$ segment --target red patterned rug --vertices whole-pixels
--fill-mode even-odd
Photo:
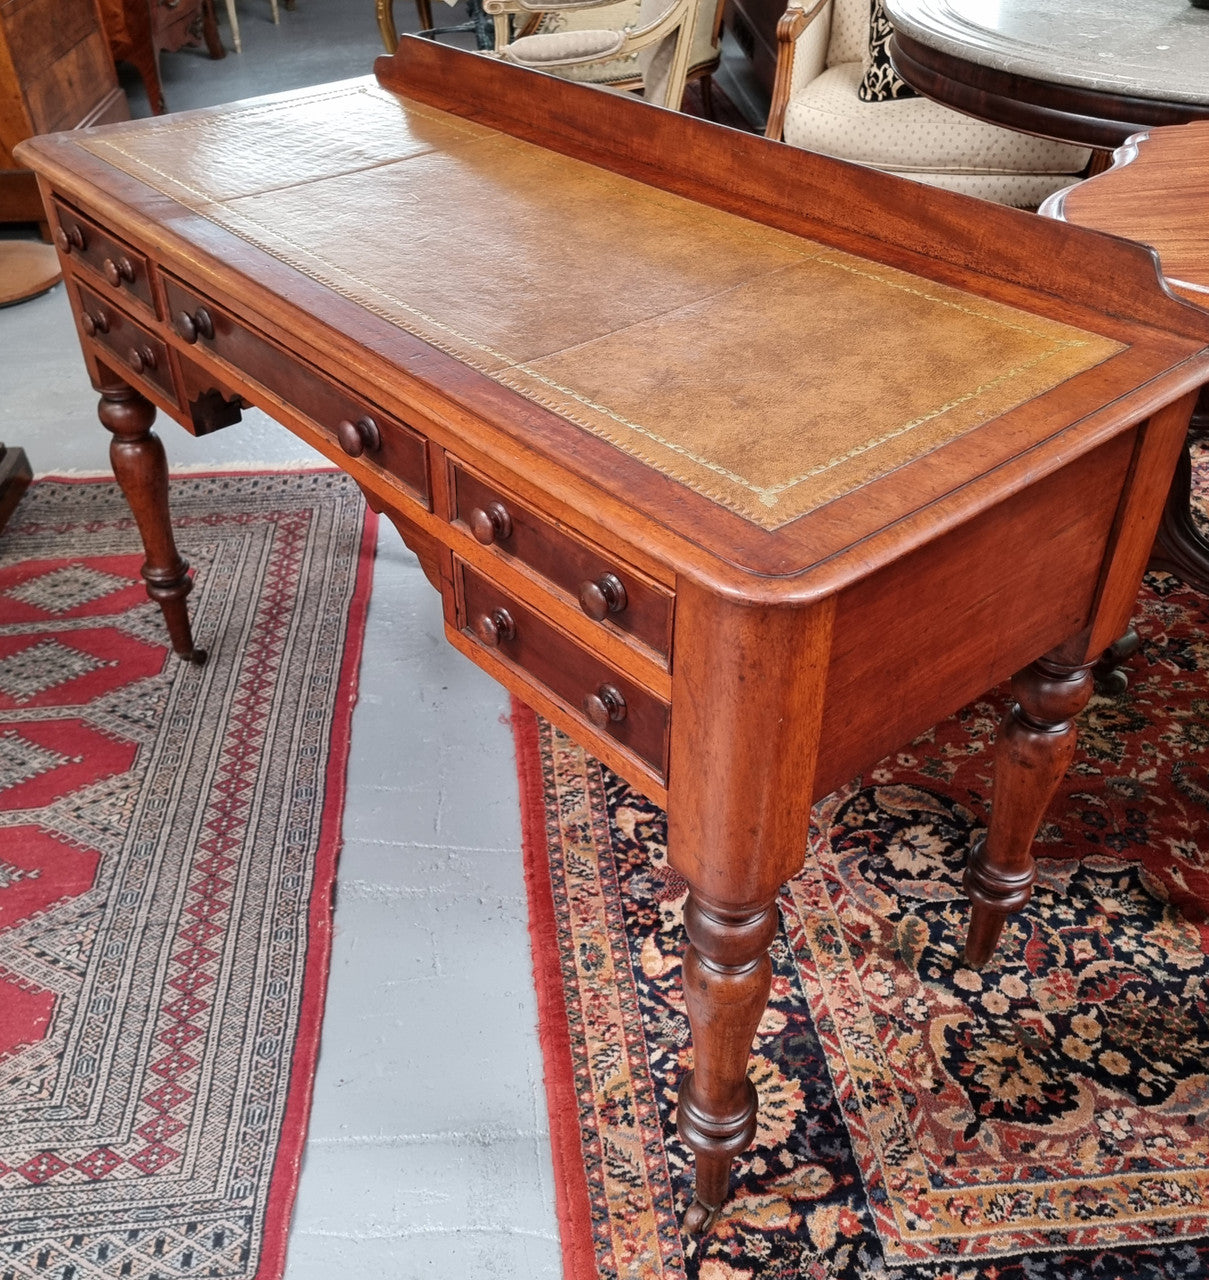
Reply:
[[[0,1276],[5,1280],[158,1280],[210,1276],[269,1280],[280,1275],[306,1125],[329,953],[331,901],[351,716],[372,564],[374,523],[347,476],[325,473],[185,476],[172,481],[178,538],[197,571],[190,609],[209,662],[197,668],[170,655],[158,608],[145,600],[137,533],[112,483],[44,481],[31,487],[0,539]]]
[[[736,1162],[732,1199],[708,1237],[684,1243],[676,1225],[689,1191],[689,1159],[674,1130],[675,1089],[692,1056],[680,987],[684,882],[666,865],[664,814],[559,734],[517,706],[530,904],[567,1279],[749,1280],[1192,1280],[1209,1274],[1209,601],[1157,575],[1138,608],[1143,645],[1124,696],[1095,698],[1082,720],[1080,753],[1041,833],[1040,878],[1031,907],[1008,927],[996,958],[979,974],[959,963],[968,910],[959,883],[967,852],[987,819],[992,741],[1005,704],[1006,688],[977,702],[818,805],[804,871],[783,893],[771,1005],[759,1029],[751,1070],[762,1104],[756,1145]]]

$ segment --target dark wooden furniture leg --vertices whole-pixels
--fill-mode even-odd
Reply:
[[[183,659],[199,664],[205,661],[206,653],[194,645],[185,601],[192,587],[188,563],[178,553],[171,528],[168,501],[168,471],[163,444],[151,429],[157,412],[153,404],[127,384],[118,382],[102,387],[98,414],[103,425],[111,432],[110,458],[114,474],[131,509],[143,542],[146,558],[141,570],[149,597],[160,605],[175,653]]]
[[[32,479],[32,471],[23,449],[10,447],[0,443],[0,530],[3,529],[16,506]]]
[[[1199,592],[1209,594],[1209,542],[1197,527],[1191,512],[1191,462],[1189,450],[1185,449],[1180,455],[1150,560],[1150,568],[1169,571]],[[1189,429],[1188,439],[1190,444],[1209,435],[1209,387],[1202,389]]]
[[[731,1163],[753,1140],[757,1125],[758,1095],[746,1072],[754,1035],[766,1007],[771,985],[771,965],[767,951],[778,930],[776,898],[750,909],[733,909],[706,901],[694,890],[685,905],[685,927],[690,941],[684,957],[683,990],[693,1032],[695,1067],[684,1077],[679,1092],[677,1122],[679,1135],[696,1153],[695,1195],[684,1216],[684,1228],[690,1235],[708,1230],[728,1194]]]
[[[205,44],[210,57],[215,60],[221,59],[226,56],[226,51],[219,34],[214,5],[214,0],[203,0],[202,13],[202,31]]]
[[[767,1002],[772,975],[767,950],[777,931],[776,899],[781,885],[801,868],[805,855],[834,600],[799,609],[739,605],[686,581],[677,592],[678,645],[672,695],[676,711],[669,775],[669,861],[691,884],[684,920],[689,941],[684,960],[684,994],[693,1036],[694,1066],[681,1085],[677,1117],[679,1134],[695,1155],[695,1193],[683,1219],[686,1232],[707,1230],[727,1196],[732,1161],[753,1141],[759,1099],[746,1075],[752,1042]]]
[[[1028,904],[1036,874],[1032,845],[1038,826],[1073,757],[1076,738],[1074,719],[1087,703],[1093,687],[1092,663],[1071,664],[1058,652],[1039,659],[1012,679],[1013,702],[1004,720],[996,746],[990,822],[986,836],[973,848],[963,882],[972,906],[964,959],[970,967],[981,968],[995,951],[1006,916]]]

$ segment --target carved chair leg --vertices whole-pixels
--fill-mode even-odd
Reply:
[[[199,664],[205,661],[205,652],[194,645],[185,601],[192,587],[188,563],[178,553],[171,528],[168,501],[168,470],[163,445],[151,429],[156,413],[154,405],[127,384],[118,383],[103,388],[97,416],[111,433],[110,458],[114,474],[131,509],[142,539],[146,558],[141,570],[149,597],[160,605],[175,653],[183,659]]]
[[[1028,904],[1036,872],[1031,846],[1042,817],[1072,760],[1076,738],[1074,719],[1088,701],[1093,687],[1091,663],[1072,665],[1048,654],[1012,678],[1013,703],[1004,720],[996,747],[990,823],[986,836],[972,851],[964,882],[972,907],[964,959],[970,967],[981,968],[994,952],[1007,916]]]
[[[775,900],[753,909],[733,910],[706,901],[692,890],[685,906],[685,924],[690,942],[684,957],[684,993],[693,1035],[694,1067],[680,1085],[677,1130],[696,1155],[695,1196],[684,1217],[684,1229],[692,1235],[708,1230],[727,1194],[732,1159],[748,1147],[755,1136],[758,1099],[747,1072],[752,1041],[767,1004],[772,979],[768,949],[779,925]]]

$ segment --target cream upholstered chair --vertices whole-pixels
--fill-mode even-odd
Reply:
[[[712,75],[720,63],[723,7],[726,0],[699,0],[691,29],[687,79],[699,81],[706,115],[712,117],[711,100]],[[573,8],[551,8],[534,14],[530,21],[519,25],[518,34],[541,34],[595,27],[617,28],[632,27],[639,21],[640,0],[614,0],[606,5],[587,9]],[[559,74],[566,78],[621,89],[641,87],[641,76],[636,56],[563,69]]]
[[[766,137],[962,193],[1020,207],[1035,207],[1050,193],[1073,181],[1087,165],[1091,152],[985,123],[910,93],[894,75],[884,51],[890,31],[878,0],[792,0],[778,27],[778,64]]]
[[[504,58],[526,68],[570,76],[610,62],[636,61],[646,101],[679,110],[687,78],[692,34],[699,0],[640,0],[636,26],[589,26],[543,31],[509,40],[508,35],[513,14],[524,18],[534,14],[566,14],[587,9],[616,11],[612,0],[483,0],[483,9],[495,19],[497,52]]]

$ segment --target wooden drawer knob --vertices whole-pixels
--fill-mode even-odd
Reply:
[[[188,344],[195,344],[199,338],[213,339],[214,333],[212,320],[207,310],[203,307],[198,307],[194,312],[180,311],[175,318],[175,328],[180,337]]]
[[[474,630],[479,639],[486,645],[493,648],[499,647],[501,643],[513,640],[516,634],[515,622],[507,609],[500,607],[480,616],[474,621]]]
[[[584,698],[584,709],[589,720],[598,728],[606,728],[609,724],[623,721],[627,713],[627,705],[621,692],[612,685],[604,684],[594,693]]]
[[[102,270],[105,277],[112,287],[117,288],[121,287],[123,283],[134,282],[134,267],[128,258],[123,255],[116,258],[105,258],[102,264]]]
[[[157,363],[155,352],[148,346],[130,348],[127,358],[130,366],[136,373],[142,373],[147,370],[155,370]]]
[[[339,422],[336,429],[337,440],[348,456],[357,457],[366,452],[373,453],[381,448],[381,436],[378,426],[370,416],[363,416],[355,422],[346,419]]]
[[[68,255],[74,250],[82,250],[85,245],[84,235],[80,227],[76,226],[66,227],[61,225],[55,233],[55,241],[61,253]]]
[[[583,583],[579,588],[578,597],[583,611],[591,618],[597,621],[603,621],[608,615],[622,612],[627,606],[627,596],[625,588],[621,580],[611,573],[604,573],[596,580]]]
[[[486,546],[510,537],[513,529],[511,517],[505,506],[500,501],[492,501],[484,508],[473,508],[468,518],[468,524],[475,539]]]
[[[100,308],[93,312],[83,311],[80,320],[81,326],[88,337],[95,337],[98,333],[103,334],[109,331],[110,323],[107,313]]]

